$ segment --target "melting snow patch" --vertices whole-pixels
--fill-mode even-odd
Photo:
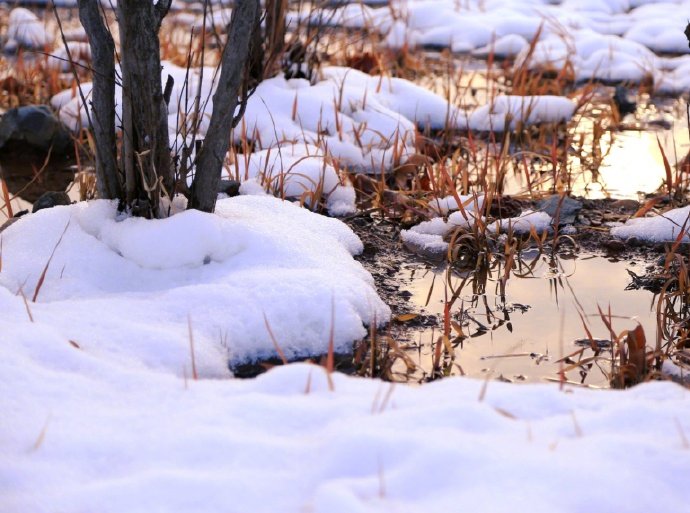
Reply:
[[[483,203],[484,197],[461,196],[460,200],[464,207],[464,211],[457,211],[450,214],[446,220],[440,217],[434,218],[414,226],[408,230],[402,230],[400,234],[403,242],[413,250],[424,255],[434,258],[444,255],[448,249],[448,243],[443,239],[454,230],[459,228],[470,229],[475,223],[477,212],[481,210]],[[457,208],[457,201],[448,197],[437,201],[437,205],[442,209]]]
[[[633,237],[650,242],[660,242],[675,241],[683,231],[682,242],[690,242],[690,237],[687,232],[690,231],[690,206],[674,209],[669,211],[664,214],[653,217],[629,219],[623,226],[620,226],[611,228],[611,234],[616,237],[622,239],[626,239]]]
[[[518,217],[501,219],[489,225],[489,230],[493,232],[502,231],[504,232],[510,230],[517,234],[529,234],[533,228],[538,234],[552,229],[552,218],[546,212],[538,212],[530,210],[525,210]]]
[[[348,7],[347,26],[371,27],[389,35],[386,40],[392,47],[422,45],[448,48],[455,52],[469,52],[481,56],[493,54],[506,57],[517,56],[517,64],[533,68],[571,69],[576,80],[644,81],[650,78],[665,91],[678,93],[687,89],[687,79],[669,77],[666,70],[668,62],[679,59],[660,59],[654,52],[688,53],[688,45],[683,33],[686,19],[669,13],[686,11],[690,5],[687,0],[634,2],[630,1],[569,0],[561,2],[542,0],[474,0],[459,2],[448,0],[407,0],[392,2],[389,7],[365,10]],[[384,21],[386,12],[393,12],[387,16],[397,20],[393,29]],[[337,13],[331,19],[334,24],[342,19]],[[536,45],[531,49],[528,42],[536,39]]]

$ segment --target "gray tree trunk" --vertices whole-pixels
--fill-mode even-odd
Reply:
[[[271,78],[280,70],[281,66],[280,60],[284,52],[286,27],[287,0],[266,0],[266,19],[265,42],[266,46],[265,50],[266,60],[264,72],[264,78]]]
[[[247,79],[246,75],[248,58],[251,50],[250,42],[257,27],[260,13],[259,0],[237,0],[233,10],[226,43],[221,60],[222,67],[217,89],[213,98],[213,110],[207,135],[196,159],[196,168],[191,190],[189,208],[210,212],[214,211],[223,163],[230,144],[231,129],[241,120],[243,108],[235,115],[239,97],[243,88],[246,94]],[[244,95],[243,101],[247,101]]]
[[[123,199],[123,180],[117,168],[116,156],[117,152],[115,126],[115,67],[114,54],[115,46],[111,35],[101,15],[99,0],[78,0],[80,20],[88,36],[93,59],[93,87],[91,95],[91,110],[90,115],[96,147],[96,164],[97,186],[100,197],[107,199]]]
[[[158,34],[163,17],[167,14],[172,0],[160,0],[155,4],[150,0],[117,0],[117,9],[120,38],[123,102],[123,115],[122,124],[123,134],[121,164],[125,172],[125,200],[135,214],[147,217],[158,217],[161,186],[169,195],[173,194],[174,177],[171,161],[168,135],[167,110],[163,95],[161,79],[160,48]]]

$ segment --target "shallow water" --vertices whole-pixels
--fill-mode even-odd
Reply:
[[[558,378],[559,359],[588,346],[586,332],[578,314],[577,301],[581,305],[593,338],[608,340],[612,339],[597,310],[598,306],[614,315],[613,329],[618,334],[641,323],[649,342],[654,342],[656,331],[655,315],[652,310],[653,294],[643,290],[624,290],[631,280],[626,268],[643,275],[645,264],[634,261],[613,261],[600,256],[582,257],[552,261],[545,255],[523,255],[525,265],[533,264],[530,272],[526,266],[513,272],[507,283],[505,298],[501,298],[498,280],[503,271],[497,270],[487,276],[485,282],[468,279],[450,310],[451,320],[460,326],[466,338],[454,344],[455,361],[445,358],[446,372],[455,375],[463,373],[475,377],[502,377],[508,380],[532,382]],[[434,344],[443,331],[444,305],[466,276],[448,271],[446,266],[433,268],[419,263],[411,263],[400,270],[397,277],[410,296],[411,309],[414,313],[435,316],[434,326],[417,332],[415,343],[406,352],[418,367],[410,379],[424,379],[433,375]],[[567,380],[594,386],[608,386],[609,352],[603,351],[601,360],[588,368],[576,368],[566,373]],[[399,361],[394,370],[402,374],[406,367]],[[593,356],[591,349],[586,348],[581,357]],[[451,339],[459,333],[453,328]]]
[[[666,176],[661,146],[672,168],[686,156],[690,150],[686,104],[683,99],[639,94],[635,86],[626,90],[627,99],[636,102],[636,110],[618,119],[612,112],[612,99],[615,87],[597,84],[590,100],[567,125],[568,147],[567,177],[559,177],[569,192],[575,195],[591,199],[612,198],[637,200],[660,189]],[[490,72],[485,61],[465,57],[451,59],[430,52],[426,55],[429,72],[416,78],[416,82],[442,96],[461,109],[472,109],[491,101],[498,94],[511,94],[496,64]],[[503,189],[504,194],[523,195],[538,191],[552,191],[555,183],[551,174],[550,148],[518,145],[512,147],[515,172],[506,174]],[[524,175],[524,162],[517,156],[523,152],[543,155],[543,162],[530,161],[532,172],[529,183]],[[485,150],[492,154],[500,154],[500,135],[494,149],[486,142]],[[484,166],[483,155],[479,155],[480,169]],[[595,127],[601,132],[595,137]]]

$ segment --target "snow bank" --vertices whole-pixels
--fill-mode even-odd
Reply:
[[[7,33],[7,41],[5,44],[6,51],[14,46],[37,50],[42,50],[53,43],[53,38],[47,33],[43,22],[32,12],[26,8],[18,7],[11,10],[8,20]]]
[[[353,69],[341,67],[325,67],[321,72],[321,80],[314,84],[302,79],[287,80],[280,76],[263,81],[249,99],[242,122],[233,133],[234,142],[251,141],[257,153],[250,156],[227,154],[226,162],[241,162],[229,166],[225,173],[247,179],[262,174],[267,178],[290,170],[290,180],[279,182],[288,189],[268,187],[281,197],[300,197],[314,194],[323,189],[323,199],[332,215],[342,215],[354,212],[354,195],[348,184],[342,183],[335,168],[357,172],[376,173],[386,172],[405,162],[416,150],[415,144],[418,127],[440,129],[447,125],[475,131],[501,131],[514,129],[520,124],[550,123],[566,121],[572,117],[576,106],[570,99],[548,96],[498,96],[489,104],[468,112],[451,105],[443,98],[405,79],[369,75]],[[163,61],[162,80],[173,77],[174,83],[169,108],[168,126],[173,153],[180,155],[183,147],[191,145],[192,120],[198,119],[198,138],[203,138],[208,129],[218,74],[214,67],[188,69]],[[52,96],[51,105],[58,110],[61,121],[74,132],[88,126],[89,120],[81,96],[76,89],[69,89]],[[121,116],[122,90],[116,87],[116,118]],[[86,101],[90,99],[92,83],[83,83],[81,91]],[[198,113],[193,112],[197,92],[203,100]]]
[[[354,189],[349,182],[342,182],[336,170],[320,153],[320,148],[298,144],[296,145],[286,145],[245,155],[237,154],[235,158],[236,162],[227,170],[230,178],[238,177],[246,183],[248,179],[254,179],[277,197],[296,198],[308,206],[313,206],[321,195],[326,198],[326,207],[330,215],[339,216],[353,214],[356,210],[355,204],[356,196]],[[246,186],[239,191],[243,193],[250,188]],[[314,191],[321,191],[317,195]]]
[[[511,230],[516,234],[529,234],[534,229],[538,234],[552,229],[552,219],[550,215],[545,212],[537,212],[528,209],[522,212],[518,217],[501,219],[489,225],[488,229],[493,232],[506,231]]]
[[[401,230],[401,239],[403,243],[415,251],[431,257],[443,256],[448,251],[448,243],[443,239],[453,231],[459,228],[470,229],[475,223],[477,212],[481,211],[484,200],[483,196],[468,196],[458,196],[463,206],[463,211],[458,210],[450,214],[447,219],[437,217],[414,226],[408,230]],[[457,200],[452,197],[446,197],[431,203],[432,207],[444,212],[458,208]]]
[[[458,228],[469,229],[473,227],[476,220],[477,205],[481,211],[484,198],[479,196],[476,201],[470,196],[463,196],[460,198],[466,212],[456,211],[449,215],[447,219],[437,217],[414,226],[408,230],[402,230],[400,235],[403,242],[413,250],[429,256],[439,256],[445,254],[449,248],[445,238]],[[538,233],[551,230],[552,219],[547,213],[526,210],[517,217],[501,219],[488,225],[487,229],[493,233],[510,230],[517,235],[529,234],[533,228]],[[432,207],[444,212],[457,207],[457,202],[451,196],[432,203]]]
[[[641,240],[652,242],[658,242],[675,241],[682,232],[682,242],[690,242],[690,236],[687,234],[690,229],[690,206],[685,207],[671,210],[663,214],[652,217],[630,219],[623,226],[613,227],[611,230],[611,234],[620,239],[627,239],[631,237],[635,237]]]
[[[471,130],[488,132],[492,131],[501,132],[508,130],[514,130],[520,125],[528,125],[542,123],[556,123],[568,121],[574,114],[576,106],[572,100],[562,97],[546,95],[542,96],[513,96],[505,95],[496,97],[491,104],[480,107],[471,113],[468,120],[468,126]]]
[[[384,41],[394,48],[419,45],[446,48],[456,52],[465,52],[484,57],[492,53],[501,57],[516,57],[518,65],[524,64],[531,68],[570,68],[576,80],[641,81],[652,79],[663,91],[679,93],[687,90],[687,78],[672,72],[682,62],[678,59],[661,59],[655,53],[689,53],[688,44],[683,32],[687,20],[681,16],[672,16],[672,12],[686,12],[690,7],[689,0],[635,2],[631,1],[567,0],[560,2],[544,0],[473,0],[458,2],[450,0],[395,0],[388,7],[360,9],[350,5],[330,17],[320,14],[321,19],[329,19],[331,23],[354,27],[369,27],[385,35]],[[529,42],[538,38],[534,51],[530,51]]]
[[[31,300],[42,272],[65,227],[64,240],[58,245],[35,304],[29,305],[37,328],[77,342],[85,352],[136,367],[150,367],[180,376],[190,372],[188,318],[193,328],[197,367],[203,377],[229,376],[227,362],[240,363],[277,354],[265,326],[264,314],[288,358],[326,353],[332,325],[336,350],[351,351],[351,343],[366,334],[365,324],[386,322],[391,312],[376,294],[371,275],[351,257],[362,250],[361,242],[344,224],[271,197],[249,196],[218,201],[216,215],[187,211],[162,220],[118,219],[112,202],[98,201],[50,209],[26,216],[2,233],[1,318],[20,327],[29,322],[25,310],[19,317],[15,312],[22,307],[20,288]]]
[[[4,321],[0,349],[0,373],[3,385],[0,403],[5,420],[0,425],[0,465],[3,511],[97,511],[105,513],[187,512],[363,512],[476,511],[499,512],[520,511],[578,513],[591,510],[645,513],[652,511],[685,511],[690,496],[686,483],[690,463],[681,433],[690,433],[690,393],[672,383],[650,383],[625,392],[558,389],[557,385],[514,385],[490,382],[484,400],[479,400],[483,382],[451,377],[419,388],[335,375],[331,392],[323,369],[306,363],[276,368],[254,380],[187,380],[121,364],[70,344],[66,337],[31,322],[8,331]],[[581,468],[584,459],[597,475]]]

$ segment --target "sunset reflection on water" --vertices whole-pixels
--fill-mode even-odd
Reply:
[[[456,361],[467,375],[481,379],[491,372],[494,377],[502,376],[514,381],[534,382],[556,377],[559,369],[557,359],[582,348],[574,342],[587,336],[576,307],[575,297],[584,308],[589,328],[594,338],[611,339],[610,335],[597,312],[598,305],[606,312],[610,308],[613,315],[613,327],[616,333],[635,328],[638,322],[642,325],[649,340],[654,340],[656,328],[652,307],[653,295],[645,290],[624,290],[631,280],[626,268],[643,275],[644,263],[625,261],[614,262],[602,257],[593,256],[568,260],[560,260],[557,268],[551,267],[545,258],[535,266],[531,277],[521,278],[514,275],[507,282],[505,305],[508,309],[511,327],[496,321],[503,318],[497,284],[498,273],[486,285],[486,294],[473,303],[471,282],[467,283],[459,299],[453,306],[451,313],[456,320],[465,319],[463,330],[469,337],[455,349]],[[440,321],[433,331],[429,329],[417,336],[422,343],[421,351],[411,351],[411,356],[425,372],[430,373],[433,357],[432,341],[441,334],[445,298],[453,293],[444,290],[445,269],[425,270],[411,264],[400,272],[400,279],[412,296],[410,300],[414,311],[435,314]],[[607,378],[595,365],[584,380],[587,385],[608,386]],[[482,333],[475,321],[459,315],[462,308],[473,318],[491,329]],[[579,371],[575,369],[567,374],[569,380],[580,381]],[[494,308],[495,319],[486,314],[486,303]],[[453,277],[453,287],[459,287],[462,278]],[[602,362],[602,367],[608,370],[608,363]]]

